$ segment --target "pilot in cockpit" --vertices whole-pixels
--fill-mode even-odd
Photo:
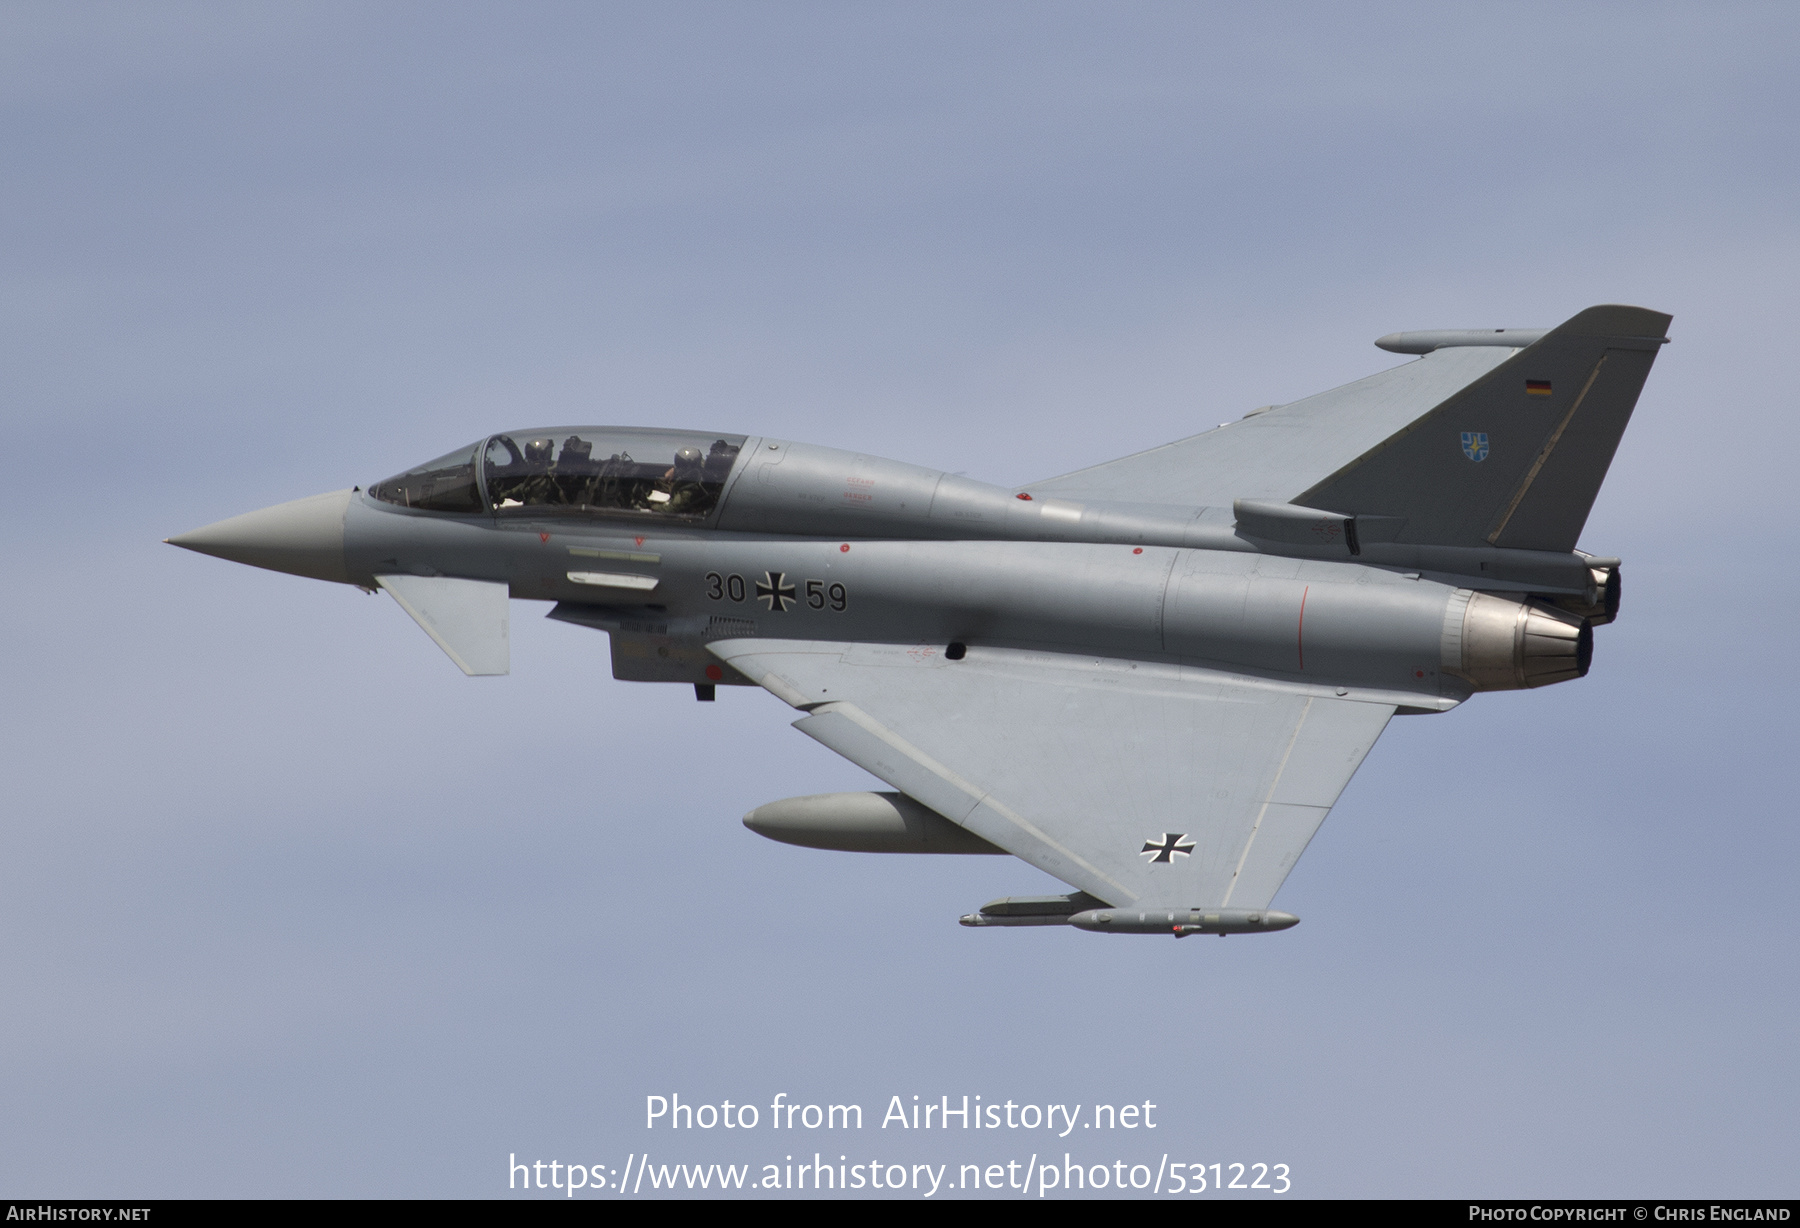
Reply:
[[[693,510],[704,501],[706,493],[703,483],[705,475],[703,454],[695,446],[682,447],[675,455],[674,463],[663,475],[648,496],[653,511],[677,513]]]
[[[568,472],[581,472],[591,464],[593,443],[571,434],[564,442],[556,463],[558,470]]]
[[[549,438],[535,438],[526,440],[523,450],[524,473],[509,484],[508,497],[525,505],[539,505],[559,502],[558,493],[553,475],[554,440]]]

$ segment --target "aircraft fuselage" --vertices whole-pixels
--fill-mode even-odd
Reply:
[[[638,681],[745,683],[705,649],[709,641],[744,637],[918,645],[923,652],[974,644],[1093,655],[1100,659],[1201,665],[1284,681],[1389,694],[1403,710],[1442,711],[1475,690],[1537,685],[1584,673],[1590,644],[1582,617],[1596,615],[1617,575],[1582,555],[1356,540],[1355,518],[1277,508],[1274,522],[1257,508],[1177,508],[1043,499],[952,475],[811,445],[744,439],[699,514],[663,515],[643,492],[618,496],[621,506],[526,501],[569,496],[531,476],[507,479],[493,463],[450,468],[469,487],[421,501],[466,503],[468,511],[404,505],[431,476],[282,505],[185,535],[176,544],[373,589],[389,576],[449,577],[504,585],[511,598],[557,603],[550,616],[612,633],[616,677]],[[1528,622],[1565,640],[1549,669],[1532,674],[1525,660]],[[263,551],[234,552],[232,528]],[[269,546],[285,533],[300,545],[285,555]],[[566,428],[542,433],[542,455]]]

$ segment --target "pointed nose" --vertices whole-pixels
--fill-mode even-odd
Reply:
[[[186,549],[245,564],[307,577],[349,583],[344,554],[344,518],[354,491],[342,490],[284,503],[224,520],[165,540]]]

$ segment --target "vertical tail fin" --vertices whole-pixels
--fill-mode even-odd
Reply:
[[[1630,306],[1595,306],[1580,313],[1294,499],[1295,504],[1353,515],[1405,518],[1399,541],[1426,544],[1508,547],[1566,552],[1575,546],[1672,316]]]

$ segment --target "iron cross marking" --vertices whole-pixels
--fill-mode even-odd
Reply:
[[[767,608],[774,612],[785,613],[789,603],[797,603],[795,585],[783,583],[784,573],[766,571],[763,580],[756,584],[756,598],[767,603]]]
[[[1184,844],[1179,842],[1185,839],[1186,833],[1176,834],[1164,833],[1160,842],[1146,842],[1141,850],[1141,854],[1154,854],[1151,858],[1151,864],[1171,864],[1173,855],[1190,856],[1195,846],[1192,842]]]

